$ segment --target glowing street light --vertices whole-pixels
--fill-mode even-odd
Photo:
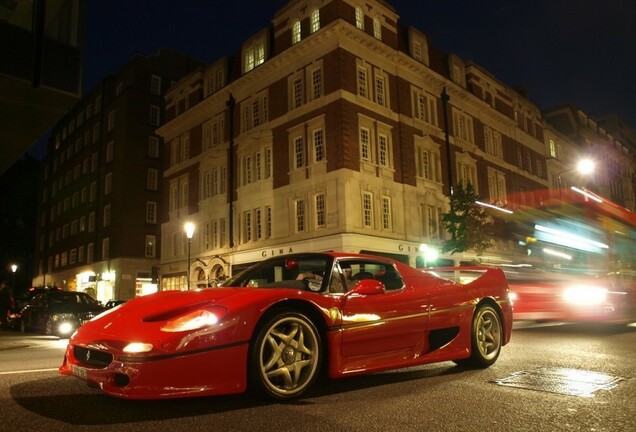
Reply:
[[[191,240],[193,236],[195,228],[194,224],[190,222],[184,223],[184,230],[188,239],[188,245],[187,268],[187,290],[190,290],[190,271],[191,249]]]
[[[420,253],[421,252],[424,259],[424,268],[428,267],[428,263],[430,262],[434,262],[438,259],[439,254],[438,250],[426,244],[421,244],[419,248]]]
[[[559,194],[562,194],[562,174],[574,171],[582,175],[588,176],[594,172],[595,168],[595,162],[591,159],[585,158],[578,161],[575,167],[559,172],[557,176],[558,186],[559,190]]]
[[[12,294],[16,291],[14,291],[15,287],[15,274],[17,270],[18,266],[16,264],[12,264],[10,267],[12,272],[12,283],[11,292]]]

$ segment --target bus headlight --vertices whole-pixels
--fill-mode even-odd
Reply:
[[[608,290],[605,288],[594,286],[587,286],[582,285],[578,286],[573,286],[566,289],[563,294],[563,297],[566,302],[577,305],[595,305],[603,303],[606,299]]]

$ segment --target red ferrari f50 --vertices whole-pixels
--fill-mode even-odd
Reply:
[[[240,393],[250,388],[267,397],[283,400],[297,397],[309,388],[323,368],[331,379],[443,361],[487,367],[496,361],[503,345],[509,343],[512,326],[512,308],[505,274],[499,269],[484,269],[482,276],[468,284],[461,285],[435,275],[383,257],[336,253],[307,253],[275,257],[256,264],[226,282],[223,287],[182,291],[165,291],[135,299],[102,314],[80,327],[70,339],[60,371],[63,375],[73,375],[96,385],[109,395],[134,399],[152,399]]]

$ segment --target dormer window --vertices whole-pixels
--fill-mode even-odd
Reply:
[[[320,13],[318,9],[314,9],[311,14],[310,27],[310,32],[313,33],[319,30],[320,28]]]
[[[243,74],[264,63],[267,54],[266,51],[267,47],[266,43],[268,34],[266,29],[253,38],[246,42],[243,46]]]
[[[364,13],[361,7],[356,7],[355,12],[356,27],[360,29],[364,30]]]
[[[374,17],[373,22],[373,34],[376,39],[381,40],[382,40],[382,27],[379,19]]]
[[[301,24],[298,20],[293,23],[292,32],[292,43],[295,44],[301,41]]]

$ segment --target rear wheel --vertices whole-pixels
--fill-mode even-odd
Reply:
[[[280,312],[265,322],[251,346],[249,370],[250,376],[250,384],[257,393],[273,399],[283,400],[297,397],[310,387],[318,375],[322,355],[320,334],[316,327],[310,319],[301,313],[289,312]]]
[[[484,305],[478,309],[473,320],[472,345],[472,353],[471,358],[473,366],[487,367],[494,363],[497,359],[500,353],[502,344],[502,325],[497,311],[491,305]]]
[[[468,365],[483,368],[490,366],[496,361],[500,353],[502,345],[502,336],[503,332],[500,318],[495,308],[490,305],[486,304],[481,306],[477,309],[473,318],[471,334],[471,355],[469,358],[455,361],[456,364],[463,365]]]

